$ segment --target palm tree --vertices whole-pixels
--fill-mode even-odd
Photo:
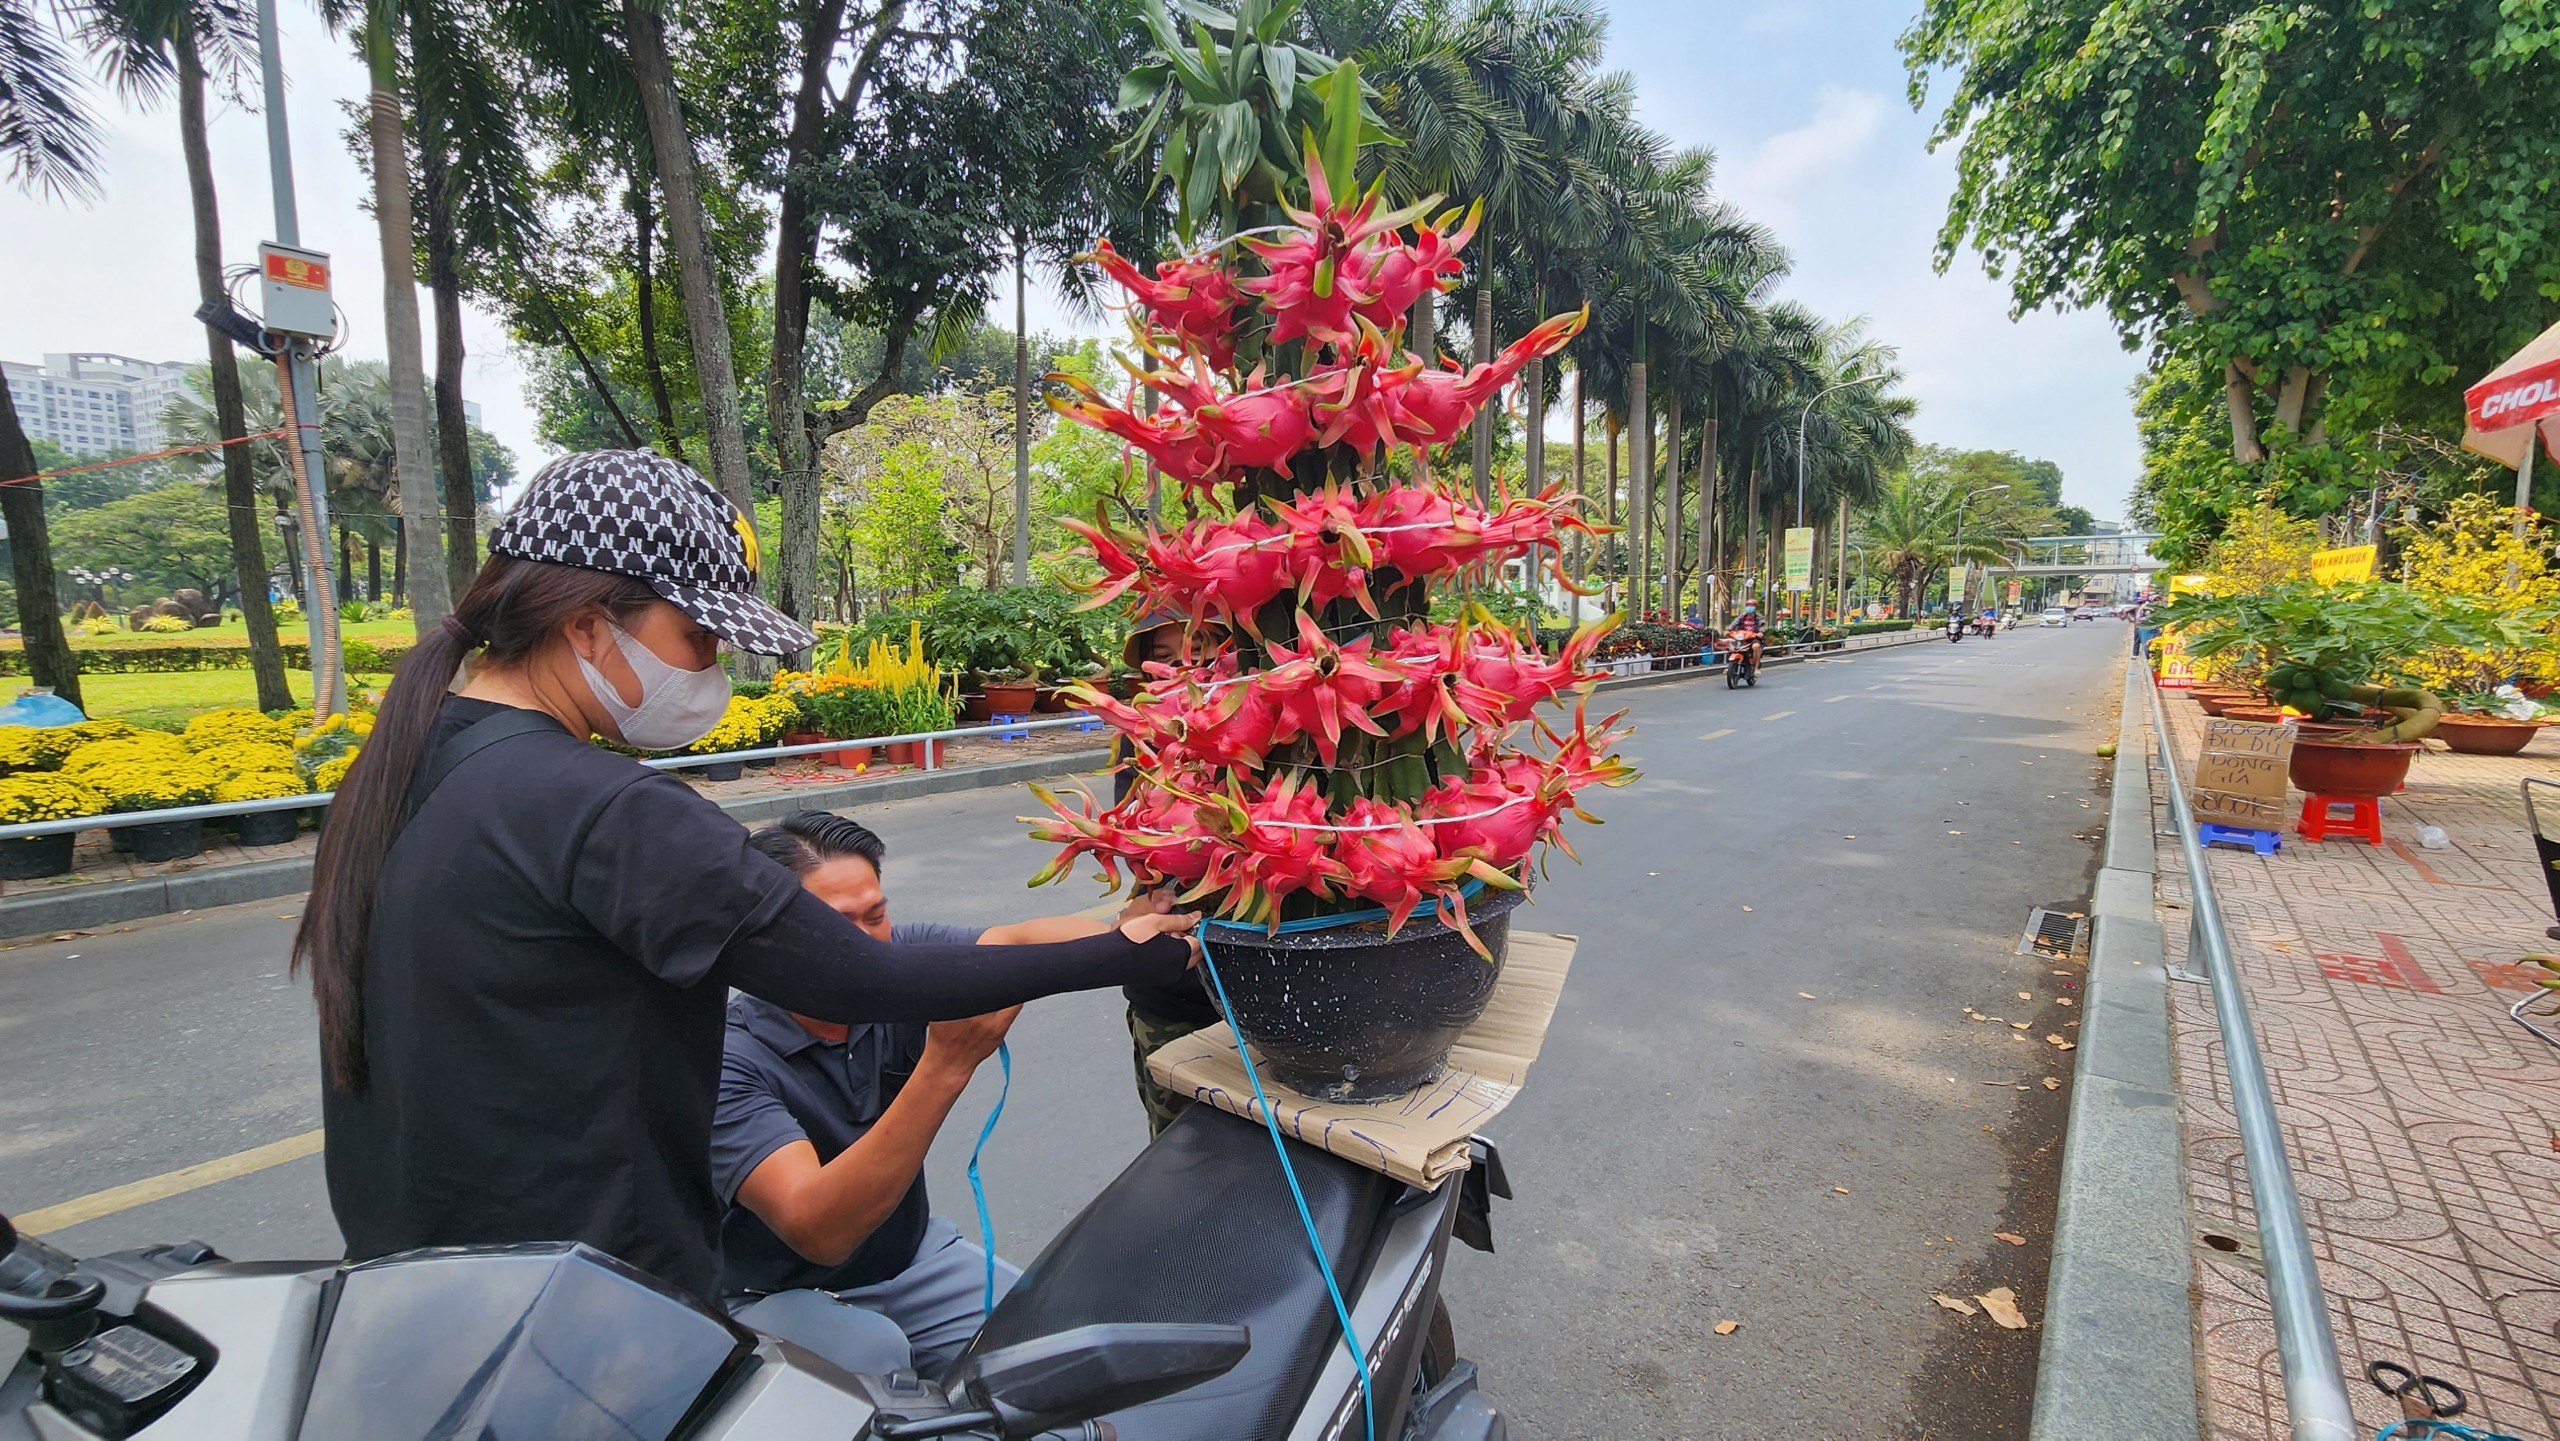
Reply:
[[[182,150],[188,176],[200,303],[221,303],[225,298],[219,212],[212,174],[205,102],[208,57],[226,76],[245,74],[255,55],[254,16],[225,0],[99,0],[76,13],[83,37],[121,91],[145,107],[174,88]],[[261,522],[264,511],[250,456],[242,445],[229,444],[220,452],[228,534],[259,709],[271,711],[293,707],[268,591]],[[208,379],[217,439],[234,443],[246,435],[240,372],[232,340],[208,325]]]
[[[394,540],[405,526],[397,476],[397,444],[386,364],[378,361],[349,361],[333,356],[323,361],[320,376],[322,468],[330,519],[375,545]],[[293,515],[294,478],[283,441],[267,439],[229,448],[245,457],[260,514]],[[172,401],[162,419],[169,438],[181,444],[207,443],[220,436],[219,414],[191,386]],[[258,366],[242,371],[242,404],[245,421],[259,434],[283,425],[274,367]],[[267,580],[261,571],[256,584],[262,592]]]
[[[440,2],[431,0],[323,0],[323,14],[335,31],[352,32],[371,84],[366,121],[376,226],[384,278],[385,330],[398,487],[409,517],[402,560],[412,575],[411,606],[419,635],[439,624],[451,608],[444,552],[440,502],[432,473],[421,318],[418,306],[413,196],[401,82],[404,49],[414,54],[420,38],[431,29],[454,29],[460,22],[426,12]]]
[[[96,128],[68,55],[35,12],[30,0],[0,0],[0,168],[18,188],[52,198],[95,195]],[[81,700],[77,669],[62,625],[41,487],[36,461],[6,385],[0,383],[0,482],[0,517],[8,531],[20,629],[32,680],[77,705]]]

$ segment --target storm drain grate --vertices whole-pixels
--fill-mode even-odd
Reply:
[[[2016,953],[2069,961],[2078,954],[2087,926],[2086,917],[2074,913],[2038,907],[2030,913],[2026,927],[2016,948]]]

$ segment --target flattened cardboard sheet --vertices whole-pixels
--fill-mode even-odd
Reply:
[[[1507,1106],[1520,1090],[1543,1042],[1578,944],[1574,936],[1514,931],[1487,1011],[1455,1044],[1447,1071],[1435,1083],[1389,1101],[1365,1104],[1322,1103],[1261,1076],[1283,1133],[1358,1164],[1426,1189],[1469,1166],[1467,1139]],[[1264,1120],[1226,1024],[1220,1023],[1165,1045],[1147,1058],[1151,1075],[1161,1086],[1248,1119]]]

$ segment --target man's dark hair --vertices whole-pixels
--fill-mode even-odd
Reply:
[[[748,844],[797,874],[807,874],[828,861],[856,856],[870,863],[876,873],[880,872],[886,845],[875,832],[847,817],[815,809],[790,813],[777,823],[753,831]]]

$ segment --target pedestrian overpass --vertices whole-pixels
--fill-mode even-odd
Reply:
[[[2149,554],[2150,543],[2160,538],[2157,532],[2122,532],[2114,533],[2036,537],[2017,541],[2012,561],[1988,568],[1996,576],[2023,578],[2063,576],[2148,575],[2165,568]]]

